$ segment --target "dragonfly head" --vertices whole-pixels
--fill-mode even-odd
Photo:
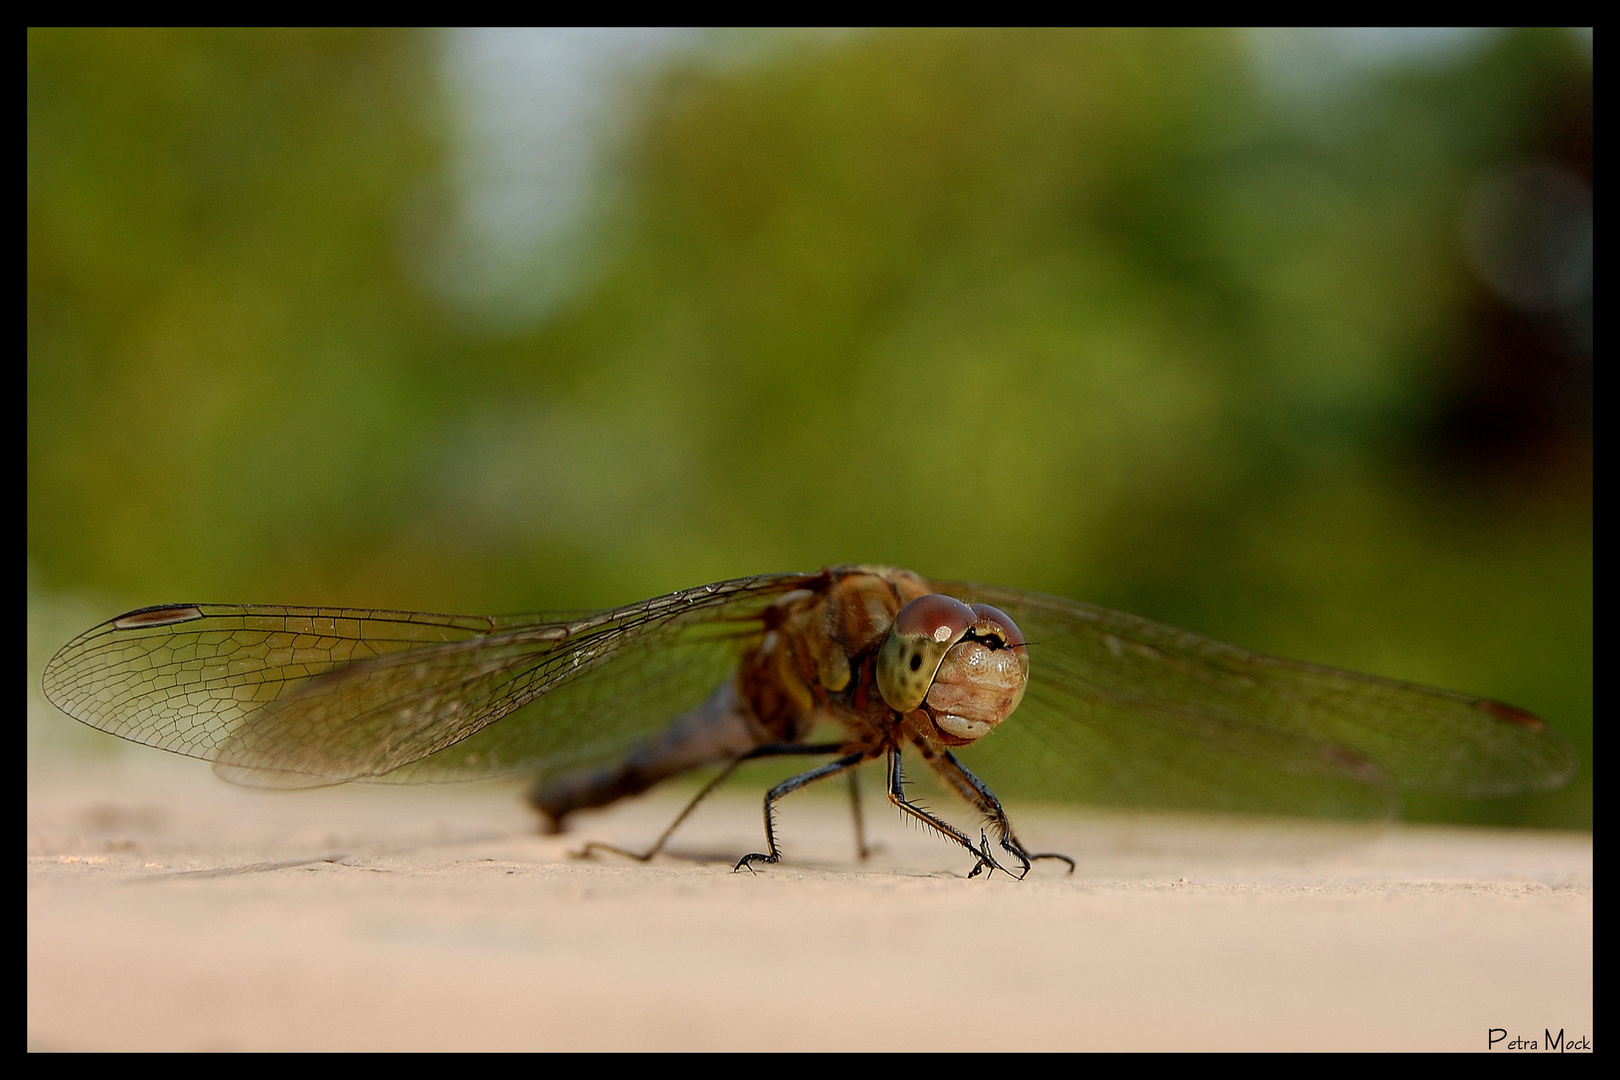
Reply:
[[[1024,637],[1012,619],[998,609],[984,604],[969,605],[944,595],[931,594],[914,600],[901,609],[881,646],[877,662],[877,678],[881,694],[888,706],[905,715],[921,708],[947,745],[963,745],[985,736],[1017,708],[1028,681],[1028,654]]]

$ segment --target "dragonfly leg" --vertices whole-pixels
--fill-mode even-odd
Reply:
[[[864,820],[857,769],[852,768],[847,771],[848,783],[858,860],[863,861],[868,859],[871,852],[866,840]]]
[[[905,798],[899,747],[895,746],[889,749],[888,771],[889,800],[896,806],[947,838],[954,840],[976,856],[977,862],[968,875],[970,879],[983,871],[1000,868],[988,851],[988,842],[985,838],[978,847],[966,835],[948,823],[923,809]]]
[[[624,856],[642,862],[647,862],[659,852],[678,827],[710,792],[728,777],[746,759],[739,757],[727,763],[699,792],[683,809],[664,831],[650,848],[643,852],[635,852],[614,845],[598,842],[587,842],[579,852],[570,853],[577,858],[590,858],[603,851]]]
[[[1035,860],[1052,859],[1066,863],[1070,874],[1074,872],[1075,864],[1071,857],[1058,853],[1029,853],[1017,839],[1004,809],[986,784],[969,770],[947,750],[940,750],[937,756],[926,751],[924,756],[935,769],[964,799],[984,813],[992,826],[997,829],[999,845],[1019,860],[1022,869],[1016,876],[1022,880]]]
[[[813,755],[833,753],[843,749],[842,743],[825,744],[767,744],[732,759],[689,802],[664,831],[653,845],[644,852],[635,852],[606,843],[589,842],[579,851],[572,854],[579,858],[591,858],[599,851],[612,852],[644,863],[660,852],[670,837],[699,804],[743,762],[767,757],[795,755]]]
[[[783,797],[809,784],[852,768],[870,756],[863,750],[851,753],[782,782],[768,791],[764,798],[763,811],[765,830],[769,851],[765,853],[752,853],[744,856],[733,869],[739,871],[745,867],[751,870],[754,862],[776,863],[782,858],[775,838],[774,821],[774,804]],[[843,749],[842,745],[833,744],[833,749]],[[818,752],[829,752],[824,747]],[[792,752],[808,752],[796,750]]]

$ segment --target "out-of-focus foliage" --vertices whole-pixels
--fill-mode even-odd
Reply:
[[[1504,300],[1471,263],[1466,236],[1496,236],[1482,193],[1550,168],[1590,201],[1591,55],[1561,31],[1506,33],[1443,65],[1395,66],[1318,95],[1282,95],[1259,78],[1250,39],[1220,32],[880,32],[774,43],[747,63],[678,62],[644,88],[618,162],[631,195],[610,214],[589,279],[539,326],[495,328],[441,302],[429,284],[448,202],[453,121],[431,36],[386,32],[30,31],[28,42],[28,530],[31,590],[124,606],[186,600],[309,602],[472,611],[608,605],[707,580],[845,561],[879,562],[1103,602],[1263,650],[1496,696],[1544,714],[1582,749],[1583,773],[1565,793],[1483,806],[1418,805],[1416,817],[1591,825],[1591,287],[1563,306]]]

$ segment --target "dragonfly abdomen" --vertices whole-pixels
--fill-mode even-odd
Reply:
[[[667,729],[635,746],[622,762],[607,767],[541,780],[528,793],[529,802],[546,818],[547,832],[562,832],[564,819],[574,811],[606,806],[620,799],[642,793],[658,783],[702,765],[731,761],[773,740],[773,735],[765,729],[739,699],[734,678],[728,678],[700,705],[678,718]]]

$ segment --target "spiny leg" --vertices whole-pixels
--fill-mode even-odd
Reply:
[[[844,748],[841,743],[825,744],[767,744],[730,760],[714,778],[710,780],[682,810],[647,851],[639,853],[605,843],[589,842],[580,851],[573,853],[575,857],[584,858],[593,857],[597,851],[607,851],[643,862],[648,861],[658,853],[676,830],[700,803],[743,762],[767,757],[835,753]]]
[[[953,839],[975,855],[977,862],[968,875],[970,879],[986,869],[995,869],[1000,867],[989,854],[987,840],[981,839],[981,845],[975,846],[967,836],[953,826],[909,801],[905,798],[901,768],[901,755],[899,747],[895,746],[889,749],[888,769],[889,799],[892,803],[949,839]]]
[[[985,817],[988,825],[996,826],[1002,847],[1007,848],[1006,838],[1010,831],[1010,824],[998,802],[985,785],[965,769],[952,757],[949,764],[942,760],[941,755],[949,756],[948,751],[933,746],[924,740],[913,739],[914,747],[927,764],[937,772],[962,799],[979,810]],[[1021,870],[1015,873],[1000,865],[992,856],[988,856],[995,867],[1022,880],[1031,865],[1019,851],[1012,852],[1021,859]],[[985,851],[989,850],[988,838],[982,828],[981,834]]]
[[[868,753],[863,750],[848,754],[836,760],[791,778],[770,789],[765,796],[763,806],[764,824],[769,851],[765,853],[752,853],[744,856],[734,867],[735,872],[747,867],[752,871],[752,862],[759,861],[774,863],[779,862],[781,856],[775,839],[773,814],[776,801],[806,785],[854,767],[866,759]]]
[[[1023,866],[1018,876],[1022,880],[1034,860],[1053,859],[1066,863],[1070,874],[1074,872],[1075,864],[1071,857],[1058,853],[1029,853],[1014,835],[1009,819],[999,801],[984,782],[969,770],[947,750],[941,749],[937,758],[930,754],[924,755],[939,774],[956,789],[963,798],[983,812],[997,829],[1000,846],[1018,859]]]

